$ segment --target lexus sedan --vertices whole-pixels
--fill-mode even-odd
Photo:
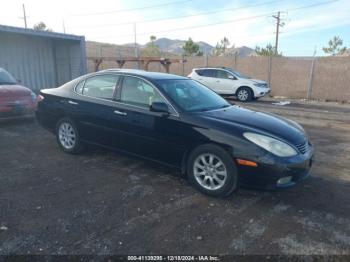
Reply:
[[[291,186],[307,177],[312,163],[313,149],[303,128],[295,122],[275,115],[253,111],[232,105],[213,91],[196,81],[175,75],[135,70],[106,70],[80,77],[58,88],[41,90],[36,115],[39,123],[54,133],[62,150],[72,154],[81,153],[87,144],[98,145],[163,163],[179,169],[195,188],[208,195],[222,197],[228,196],[241,185],[274,189]]]
[[[21,116],[34,113],[36,106],[36,96],[30,89],[19,84],[17,80],[9,73],[5,69],[0,68],[0,118],[9,118]]]

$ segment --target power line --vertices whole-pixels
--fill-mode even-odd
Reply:
[[[199,28],[208,27],[217,25],[224,24],[241,21],[260,18],[275,15],[276,11],[273,12],[267,13],[259,15],[241,18],[212,23],[194,26],[183,27],[179,28],[174,28],[174,29],[151,32],[140,33],[139,35],[146,35],[155,34],[166,33],[176,31],[192,29]],[[286,9],[285,12],[290,12],[299,10],[306,9],[318,6],[334,3],[334,2],[338,2],[340,0],[331,0],[329,1],[321,2],[309,5],[302,6],[295,8]],[[105,38],[110,37],[113,35],[110,35],[106,36],[96,36],[99,38]],[[118,37],[128,36],[131,36],[131,34],[127,34],[129,35],[124,35]]]
[[[225,12],[233,11],[243,9],[271,4],[273,3],[285,1],[286,0],[276,0],[272,1],[269,1],[261,3],[242,6],[237,7],[233,8],[218,9],[213,11],[203,12],[195,14],[178,16],[165,18],[152,19],[136,21],[136,23],[140,24],[141,23],[145,23],[152,22],[169,20],[180,19],[199,16],[208,15]],[[89,27],[87,28],[96,27],[100,27],[119,26],[133,24],[133,22],[125,22],[121,23],[105,24],[95,25],[91,25],[73,26],[70,28],[80,28]]]
[[[171,5],[189,2],[193,1],[191,0],[179,0],[181,1],[176,1],[170,2],[154,5],[140,7],[124,9],[114,10],[110,11],[98,12],[91,13],[73,14],[69,16],[90,16],[101,15],[117,13],[124,12],[128,12],[132,11],[148,9],[161,7]]]

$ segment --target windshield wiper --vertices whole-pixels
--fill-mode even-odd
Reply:
[[[198,112],[203,112],[207,111],[220,109],[225,108],[231,106],[227,104],[226,105],[222,105],[218,107],[208,107],[196,110]]]

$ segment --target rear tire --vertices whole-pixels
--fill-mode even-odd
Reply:
[[[238,188],[238,175],[235,163],[232,157],[222,148],[218,146],[210,144],[202,145],[194,149],[189,156],[187,163],[187,172],[190,183],[201,192],[208,195],[216,197],[227,197]]]
[[[64,152],[72,154],[76,154],[81,153],[84,149],[84,147],[80,140],[78,130],[74,121],[69,118],[64,118],[60,120],[59,120],[56,126],[56,134],[57,142],[60,147]]]
[[[251,101],[254,97],[253,93],[251,89],[247,87],[241,87],[237,90],[236,95],[237,99],[242,102],[246,102]]]

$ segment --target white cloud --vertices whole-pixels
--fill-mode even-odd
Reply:
[[[32,0],[13,0],[1,5],[6,7],[0,9],[0,24],[5,24],[17,26],[23,26],[23,21],[17,17],[22,16],[22,2],[25,2],[30,28],[35,23],[43,21],[50,27],[59,32],[63,32],[63,19],[65,22],[67,32],[82,35],[86,35],[87,39],[121,44],[134,41],[132,22],[145,20],[194,14],[205,12],[204,8],[200,10],[194,5],[188,5],[184,4],[159,8],[129,12],[124,12],[95,16],[73,16],[73,14],[118,10],[126,8],[150,5],[164,2],[133,1],[131,4],[121,0],[105,0],[95,1],[69,0],[54,1]],[[186,18],[143,23],[137,24],[138,42],[143,43],[147,42],[151,34],[161,37],[184,39],[191,37],[196,41],[205,41],[213,45],[226,35],[236,46],[246,45],[252,46],[273,42],[275,27],[273,19],[266,17],[245,20],[205,27],[167,32],[162,32],[178,28],[197,26],[255,16],[281,10],[307,5],[301,1],[295,2],[281,0],[279,3],[270,3],[265,6],[253,7],[203,16],[194,16]],[[313,31],[342,25],[350,23],[350,1],[342,0],[331,4],[297,11],[289,13],[287,22],[283,30],[282,38],[306,31]],[[214,9],[234,8],[238,6],[251,5],[255,2],[229,1],[226,6],[218,6]],[[88,27],[90,25],[116,24],[128,22],[132,24],[117,26]],[[204,1],[194,0],[194,4],[203,5]],[[270,2],[264,0],[255,3]]]

